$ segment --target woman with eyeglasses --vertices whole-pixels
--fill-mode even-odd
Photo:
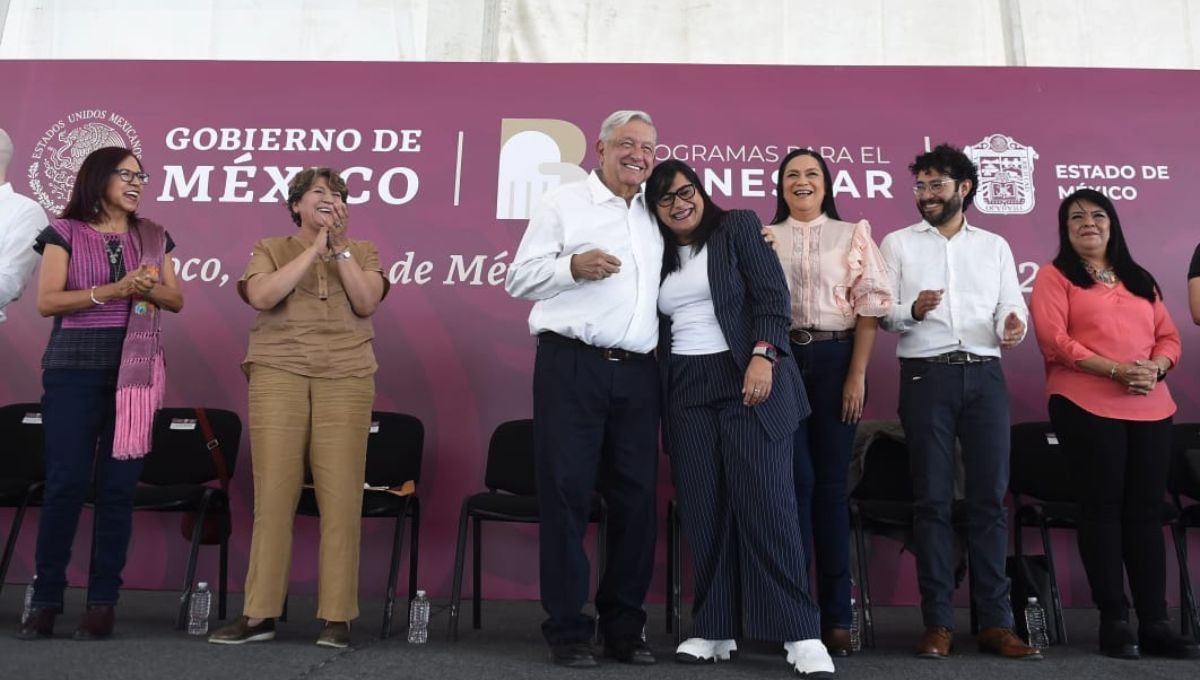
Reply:
[[[73,637],[84,641],[110,637],[132,526],[133,497],[145,454],[149,452],[152,421],[165,389],[162,351],[159,341],[161,310],[178,312],[183,304],[170,254],[175,244],[162,227],[136,214],[148,178],[139,160],[129,149],[105,146],[88,155],[78,171],[68,203],[61,216],[40,233],[34,246],[43,256],[36,301],[40,315],[53,317],[53,325],[42,361],[44,394],[42,399],[46,476],[36,548],[36,575],[30,616],[21,625],[17,637],[26,640],[52,637],[56,617],[62,610],[67,568],[80,514],[85,501],[94,490],[93,536],[85,611]]]
[[[790,352],[798,364],[813,412],[798,428],[794,438],[795,492],[804,544],[815,556],[823,641],[832,655],[845,656],[851,652],[850,629],[852,623],[847,476],[850,454],[866,400],[866,372],[880,320],[890,309],[893,298],[884,261],[865,219],[855,223],[841,221],[834,201],[830,171],[818,153],[804,148],[791,151],[780,163],[777,180],[777,211],[768,230],[790,286]]]
[[[693,636],[678,646],[675,659],[682,663],[705,663],[728,659],[735,649],[739,618],[746,638],[783,641],[789,665],[806,677],[831,677],[835,668],[819,637],[819,610],[808,595],[801,534],[793,518],[797,512],[792,477],[792,434],[810,410],[795,363],[787,360],[788,290],[779,261],[760,235],[762,225],[752,211],[724,211],[713,202],[692,169],[681,161],[669,160],[657,166],[646,183],[646,201],[653,207],[665,243],[658,305],[662,320],[658,356],[664,379],[664,431],[683,527],[694,561]]]

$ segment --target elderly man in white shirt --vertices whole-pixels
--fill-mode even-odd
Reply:
[[[38,261],[38,254],[32,248],[39,232],[48,225],[46,214],[36,202],[15,192],[11,184],[7,181],[6,172],[13,156],[13,144],[7,132],[0,128],[0,324],[6,320],[4,308],[20,296]]]
[[[967,550],[980,629],[978,641],[981,650],[1014,659],[1041,659],[1041,654],[1015,636],[1005,566],[1007,550],[1007,515],[1003,502],[1009,478],[1009,406],[1006,384],[999,360],[1002,348],[1012,348],[1025,337],[1027,313],[1011,250],[1004,238],[967,223],[965,215],[978,185],[978,172],[969,158],[954,146],[942,145],[917,157],[909,169],[915,177],[916,205],[924,221],[886,235],[880,247],[889,269],[896,302],[882,325],[900,334],[897,353],[901,364],[899,411],[911,457],[917,570],[925,629],[916,649],[919,657],[937,659],[948,657],[952,643],[955,540],[951,517],[954,490],[956,437],[962,446],[968,528]]]
[[[654,164],[656,133],[651,117],[640,111],[616,111],[603,122],[596,148],[601,165],[583,181],[565,184],[547,193],[533,214],[506,278],[506,290],[513,296],[536,301],[529,317],[530,332],[539,338],[534,371],[534,431],[540,522],[540,583],[542,604],[548,616],[542,627],[556,664],[575,668],[597,665],[590,644],[596,622],[581,611],[588,598],[590,568],[583,546],[591,498],[596,491],[604,497],[608,514],[607,559],[595,600],[605,654],[625,663],[652,664],[656,659],[642,638],[646,616],[643,606],[654,566],[659,389],[657,368],[652,352],[658,340],[657,299],[664,243],[645,203],[642,186]]]

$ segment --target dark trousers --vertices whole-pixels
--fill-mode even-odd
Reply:
[[[549,617],[543,624],[543,634],[550,644],[586,642],[595,634],[593,620],[581,612],[587,600],[590,569],[583,545],[591,494],[600,492],[608,511],[607,562],[595,599],[602,634],[608,641],[641,637],[645,623],[644,600],[652,577],[656,536],[656,488],[658,457],[659,384],[656,363],[650,358],[609,361],[594,349],[543,342],[538,345],[534,373],[534,418],[536,467],[540,521],[540,583],[542,604]]]
[[[43,421],[45,437],[46,481],[36,547],[36,579],[33,606],[62,609],[63,591],[67,584],[66,571],[82,507],[90,492],[95,492],[92,545],[87,596],[88,605],[112,605],[116,603],[131,534],[133,498],[143,459],[117,460],[112,457],[115,411],[116,371],[51,369],[43,372]]]
[[[1155,421],[1118,420],[1093,415],[1059,394],[1049,399],[1049,414],[1061,444],[1072,458],[1080,509],[1077,537],[1079,550],[1095,603],[1105,620],[1128,620],[1128,607],[1124,587],[1126,572],[1140,623],[1167,620],[1165,593],[1166,569],[1161,510],[1166,487],[1171,449],[1171,418]]]
[[[1011,627],[1013,622],[1009,597],[1010,584],[1005,571],[1008,540],[1007,511],[1003,503],[1009,479],[1010,435],[1009,405],[1005,380],[999,360],[961,365],[951,365],[912,360],[901,360],[899,413],[909,448],[914,497],[914,531],[918,577],[924,625],[954,627],[952,599],[954,589],[955,539],[951,516],[954,493],[956,437],[961,444],[965,478],[965,499],[968,526],[967,553],[978,620],[981,627]]]
[[[669,450],[683,530],[694,561],[693,636],[708,639],[733,639],[738,637],[738,614],[742,613],[744,636],[755,639],[789,641],[818,638],[820,613],[808,592],[803,544],[797,524],[792,520],[797,514],[792,477],[792,442],[787,438],[771,441],[750,407],[743,406],[741,391],[743,378],[729,352],[700,356],[672,356],[670,393],[666,407],[669,420]]]
[[[853,340],[830,340],[803,345],[791,344],[792,353],[799,365],[812,410],[811,416],[801,422],[794,439],[794,473],[800,525],[807,554],[815,556],[818,595],[823,629],[836,628],[849,629],[852,622],[849,561],[849,518],[847,492],[847,473],[857,425],[842,422],[843,389],[853,350]]]

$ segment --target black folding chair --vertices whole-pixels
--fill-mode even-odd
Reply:
[[[882,535],[906,543],[911,536],[914,518],[914,504],[908,448],[905,442],[883,435],[874,437],[864,456],[862,476],[850,494],[849,505],[861,596],[863,646],[870,648],[875,647],[875,640],[868,557],[867,534]],[[966,526],[965,504],[961,501],[955,501],[952,506],[952,522],[957,532],[965,536]],[[972,630],[976,628],[974,603],[972,598],[971,610]]]
[[[484,483],[488,490],[465,498],[460,516],[450,611],[449,634],[452,640],[457,640],[462,574],[464,564],[468,523],[473,524],[473,629],[481,628],[481,558],[482,552],[481,525],[483,521],[539,523],[534,455],[533,421],[527,419],[504,422],[493,433],[489,447]],[[598,496],[593,496],[588,522],[599,523],[597,555],[598,569],[603,573],[606,531],[607,527],[604,504]]]
[[[1022,528],[1035,528],[1039,530],[1048,568],[1058,640],[1065,644],[1068,640],[1064,622],[1061,593],[1058,585],[1049,529],[1064,529],[1077,530],[1080,512],[1075,485],[1076,471],[1072,462],[1060,445],[1051,423],[1043,421],[1014,424],[1011,430],[1010,487],[1014,506],[1014,549],[1019,564],[1023,557]],[[1178,515],[1177,507],[1164,500],[1161,509],[1161,522],[1175,531]],[[1181,567],[1181,580],[1187,578],[1186,557],[1181,548],[1180,533],[1174,533],[1176,555]],[[1190,592],[1190,580],[1185,589]]]
[[[376,411],[372,415],[371,431],[368,437],[366,460],[366,486],[363,496],[362,515],[363,519],[394,518],[394,531],[385,596],[383,620],[380,637],[385,640],[391,633],[394,606],[397,600],[396,587],[402,550],[405,518],[411,521],[408,603],[410,607],[416,592],[419,551],[420,505],[416,489],[420,479],[424,442],[424,428],[422,422],[413,415]],[[305,486],[298,502],[297,515],[320,516],[315,489]]]
[[[1179,512],[1179,519],[1172,526],[1174,542],[1176,546],[1180,572],[1181,634],[1200,640],[1200,615],[1188,568],[1186,530],[1200,528],[1200,423],[1174,423],[1172,435],[1172,459],[1168,477],[1168,490],[1172,496]],[[1185,505],[1183,498],[1189,499],[1192,503]]]
[[[0,507],[15,508],[14,516],[7,538],[3,554],[0,558],[0,590],[3,587],[27,509],[40,504],[45,477],[45,465],[41,405],[37,403],[18,403],[0,407]]]
[[[215,542],[219,547],[218,617],[225,620],[227,608],[228,544],[232,523],[227,485],[234,473],[240,444],[242,425],[238,414],[224,409],[184,407],[160,409],[156,414],[152,438],[152,450],[147,454],[134,501],[134,511],[194,513],[189,554],[177,619],[177,628],[184,629],[186,623],[200,544]],[[216,522],[215,535],[206,536],[206,526],[212,526],[210,520]]]

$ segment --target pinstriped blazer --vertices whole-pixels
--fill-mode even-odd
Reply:
[[[789,356],[790,294],[779,259],[761,235],[761,223],[756,214],[748,210],[728,211],[705,245],[708,250],[708,278],[717,319],[740,374],[744,374],[751,358],[754,343],[764,340],[774,345],[779,353],[779,360],[775,366],[771,394],[765,402],[752,409],[771,440],[789,437],[811,410],[797,365]],[[670,399],[669,370],[671,342],[670,321],[661,315],[658,354],[664,402]],[[664,418],[664,430],[670,427]]]

